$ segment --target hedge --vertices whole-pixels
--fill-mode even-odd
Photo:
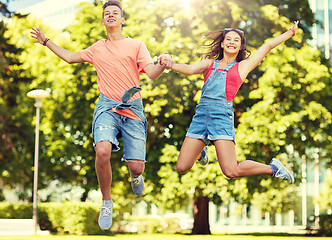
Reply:
[[[143,217],[145,218],[130,217],[126,219],[113,218],[113,223],[110,231],[101,230],[98,224],[99,209],[100,205],[92,203],[78,202],[54,202],[50,203],[40,203],[38,206],[38,222],[41,230],[48,230],[53,233],[60,234],[85,235],[110,235],[114,232],[121,232],[126,233],[130,232],[137,233],[177,233],[181,231],[179,226],[178,219],[166,218],[161,218]],[[31,219],[32,217],[32,203],[18,204],[11,204],[3,202],[0,202],[0,218]]]
[[[98,218],[99,210],[97,205],[92,203],[76,202],[63,202],[59,203],[40,203],[38,206],[38,222],[41,230],[48,230],[54,233],[63,234],[85,235],[90,234],[103,234],[111,232],[101,230],[98,225]],[[32,219],[32,203],[20,204],[12,204],[1,202],[0,205],[0,218],[23,219]]]

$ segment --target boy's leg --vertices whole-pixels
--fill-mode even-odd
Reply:
[[[145,162],[141,160],[139,160],[129,159],[128,161],[127,159],[128,166],[132,174],[136,175],[140,175],[144,172],[145,166]]]
[[[106,141],[101,141],[96,144],[95,149],[96,153],[96,157],[95,166],[98,180],[102,194],[103,200],[111,200],[110,189],[112,178],[112,173],[110,160],[111,154],[112,145],[110,142]]]
[[[142,174],[144,172],[146,155],[146,122],[144,121],[135,120],[121,116],[121,132],[123,140],[123,149],[124,151],[123,158],[128,164],[130,174],[131,178],[131,183],[133,191],[136,195],[142,195],[144,188],[144,180]]]
[[[191,169],[195,162],[197,160],[205,145],[204,141],[200,139],[196,139],[188,137],[186,137],[182,145],[179,156],[177,161],[177,165],[176,165],[178,173],[184,173]]]
[[[112,147],[115,151],[119,149],[118,145],[118,141],[116,137],[118,133],[118,127],[119,117],[117,114],[110,111],[106,111],[101,114],[97,119],[94,125],[94,139],[96,155],[95,167],[99,184],[102,194],[102,205],[98,221],[100,227],[105,230],[109,229],[112,224],[112,215],[113,203],[110,192],[111,185],[112,179],[112,173],[110,160]]]
[[[131,184],[133,191],[136,195],[140,195],[143,193],[144,187],[144,180],[142,174],[144,171],[145,165],[144,161],[140,160],[136,160],[130,159],[131,160],[127,160],[128,165],[131,178]]]
[[[95,148],[96,154],[96,158],[95,165],[97,176],[102,194],[103,198],[102,205],[98,220],[98,223],[102,230],[106,230],[110,228],[112,224],[112,218],[113,202],[111,198],[110,191],[111,184],[112,178],[112,174],[110,161],[112,145],[109,141],[101,141],[96,144]]]

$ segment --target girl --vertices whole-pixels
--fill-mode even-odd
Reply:
[[[236,159],[235,146],[235,138],[233,106],[232,102],[238,90],[247,76],[262,60],[269,52],[270,50],[294,36],[298,27],[298,21],[296,21],[291,29],[261,46],[251,57],[250,51],[246,49],[246,41],[242,30],[228,28],[208,34],[213,41],[209,46],[211,51],[206,54],[206,58],[196,64],[191,65],[185,64],[173,64],[171,69],[180,73],[189,75],[203,73],[205,82],[202,91],[202,95],[180,151],[177,163],[177,169],[179,173],[184,173],[192,168],[200,152],[202,152],[201,157],[207,159],[204,148],[206,141],[212,141],[215,147],[219,164],[223,173],[229,178],[233,178],[249,176],[261,174],[266,174],[285,179],[292,183],[294,182],[294,178],[290,171],[277,159],[273,158],[269,165],[264,164],[250,160],[246,160],[238,163]]]

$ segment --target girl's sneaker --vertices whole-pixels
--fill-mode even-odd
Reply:
[[[204,166],[205,165],[209,162],[209,161],[207,153],[207,146],[205,146],[202,151],[201,154],[200,158],[198,160],[200,164]]]
[[[273,172],[272,176],[287,180],[288,180],[290,184],[294,183],[294,178],[292,173],[276,158],[273,158],[270,163],[270,165],[272,168]]]

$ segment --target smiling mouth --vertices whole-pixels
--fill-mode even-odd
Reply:
[[[113,22],[117,21],[113,19],[109,19],[109,20],[106,21],[108,22]]]

